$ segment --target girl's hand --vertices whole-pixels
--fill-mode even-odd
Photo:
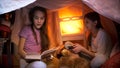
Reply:
[[[85,50],[85,48],[81,45],[76,43],[75,45],[74,43],[74,48],[72,50],[74,53],[78,53]]]

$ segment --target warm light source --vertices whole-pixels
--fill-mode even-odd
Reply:
[[[59,18],[59,22],[60,28],[62,39],[63,41],[72,40],[79,40],[83,39],[84,27],[83,21],[83,17],[81,16],[83,16],[82,9],[80,5],[71,5],[73,6],[66,7],[59,9],[58,14]]]
[[[71,17],[61,18],[60,21],[60,27],[62,36],[65,35],[79,34],[82,34],[83,32],[83,23],[81,18],[83,17],[80,16],[73,16],[75,17]]]

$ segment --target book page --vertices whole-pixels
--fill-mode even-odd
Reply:
[[[40,60],[40,54],[27,54],[25,57],[25,59],[37,60]]]
[[[34,53],[30,54],[27,54],[25,57],[25,59],[37,60],[41,60],[42,59],[42,55],[43,56],[54,53],[57,49],[50,49],[45,51],[40,54],[32,54]]]
[[[42,59],[42,55],[43,56],[54,53],[56,50],[57,49],[51,49],[47,50],[41,53],[43,54],[40,55],[40,59]]]

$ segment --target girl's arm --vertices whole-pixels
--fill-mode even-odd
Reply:
[[[77,53],[82,52],[89,55],[93,58],[95,57],[95,53],[92,52],[88,50],[81,45],[79,44],[75,44],[74,48],[72,49],[74,53]]]
[[[23,58],[25,58],[25,56],[27,53],[23,50],[25,41],[25,40],[26,39],[21,37],[19,43],[18,49],[19,55]]]
[[[89,55],[93,58],[95,57],[95,53],[92,52],[86,49],[85,49],[81,51]]]

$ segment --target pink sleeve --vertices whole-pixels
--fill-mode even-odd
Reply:
[[[29,34],[30,30],[29,32],[30,28],[27,26],[26,26],[22,28],[19,34],[19,37],[22,37],[27,38]]]

